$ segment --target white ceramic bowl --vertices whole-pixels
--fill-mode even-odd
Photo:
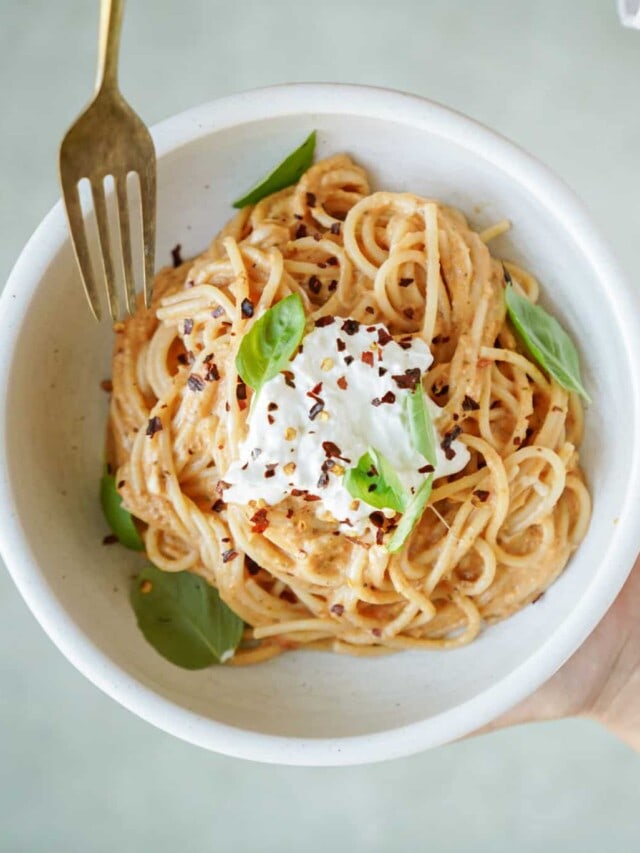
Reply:
[[[304,84],[247,92],[191,110],[155,127],[159,174],[158,265],[168,263],[172,246],[181,242],[185,256],[199,252],[231,213],[230,202],[316,127],[321,155],[346,150],[371,171],[376,186],[438,197],[465,210],[479,226],[509,216],[514,231],[493,249],[523,263],[542,280],[546,302],[561,316],[580,346],[586,382],[593,399],[582,454],[595,504],[589,535],[563,575],[541,601],[503,623],[488,628],[470,647],[446,653],[406,653],[366,661],[328,654],[292,653],[251,669],[216,667],[195,673],[180,670],[159,657],[138,632],[127,593],[135,557],[122,548],[101,546],[106,529],[97,498],[107,401],[98,381],[110,375],[111,331],[91,321],[77,277],[61,205],[51,211],[23,251],[0,302],[0,542],[7,565],[34,615],[67,658],[102,690],[145,719],[186,740],[223,753],[270,762],[325,765],[374,761],[412,753],[459,737],[492,719],[545,681],[584,640],[615,598],[639,549],[640,459],[635,437],[640,434],[640,327],[637,301],[586,213],[566,186],[535,160],[489,130],[440,106],[412,96],[362,87]]]

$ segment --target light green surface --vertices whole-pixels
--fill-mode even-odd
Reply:
[[[38,627],[4,572],[0,572],[0,851],[182,851],[414,851],[629,851],[640,848],[640,760],[593,723],[567,722],[505,732],[384,765],[332,770],[274,768],[218,757],[172,739],[132,716],[90,685],[59,654]],[[293,80],[335,80],[385,85],[431,96],[493,126],[546,161],[583,197],[629,272],[634,272],[640,217],[640,108],[636,100],[640,71],[640,33],[624,31],[617,23],[613,0],[488,0],[462,3],[451,0],[326,0],[322,3],[287,0],[224,2],[217,0],[130,0],[123,38],[122,85],[129,99],[149,123],[197,103],[244,88]],[[94,69],[97,3],[77,0],[0,0],[0,283],[4,280],[23,243],[57,197],[55,162],[59,138],[89,95]]]

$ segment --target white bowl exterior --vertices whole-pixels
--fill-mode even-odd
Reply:
[[[128,600],[128,586],[138,558],[120,547],[103,548],[104,524],[97,499],[107,402],[98,382],[110,374],[111,331],[90,321],[78,281],[61,206],[54,207],[21,255],[0,302],[0,412],[0,548],[17,585],[41,624],[67,657],[100,688],[145,719],[186,740],[230,755],[289,764],[346,764],[391,758],[455,739],[499,714],[546,680],[592,631],[624,582],[640,544],[633,513],[640,497],[640,458],[634,438],[640,427],[638,375],[640,328],[637,302],[588,218],[569,190],[531,157],[472,121],[416,97],[360,87],[304,84],[245,93],[195,109],[162,123],[154,131],[159,157],[158,264],[167,263],[173,245],[182,243],[184,257],[200,252],[231,213],[228,203],[310,131],[317,128],[319,156],[346,150],[371,172],[375,187],[419,192],[462,208],[479,227],[508,216],[514,232],[492,250],[523,263],[541,279],[545,301],[561,316],[580,346],[587,384],[594,401],[588,412],[583,458],[594,499],[594,517],[587,538],[563,575],[541,601],[503,623],[489,628],[469,647],[448,653],[410,653],[366,660],[322,654],[292,653],[252,669],[218,667],[196,673],[183,671],[162,660],[139,634]]]

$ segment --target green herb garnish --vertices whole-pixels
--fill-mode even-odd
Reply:
[[[343,479],[343,483],[348,492],[355,498],[377,508],[388,508],[402,513],[407,503],[407,497],[397,474],[383,455],[373,448],[372,447],[360,458],[356,466],[346,471]]]
[[[569,336],[556,319],[549,314],[540,306],[534,304],[517,292],[509,282],[505,290],[506,305],[510,319],[531,354],[541,367],[546,370],[564,389],[577,392],[590,403],[590,398],[582,384],[577,350]]]
[[[234,653],[242,637],[244,622],[221,599],[217,590],[200,577],[189,572],[165,572],[149,564],[140,572],[131,594],[131,602],[137,618],[138,626],[149,643],[165,658],[180,667],[191,670],[202,669],[214,663],[223,662]]]
[[[412,445],[418,452],[422,454],[429,463],[435,467],[436,463],[436,443],[434,429],[427,402],[420,381],[415,388],[406,398],[406,419]]]
[[[408,504],[398,525],[386,545],[387,550],[391,553],[395,553],[400,550],[420,519],[428,502],[432,490],[433,474],[430,474],[418,489]]]
[[[304,333],[306,319],[300,294],[295,293],[278,302],[266,311],[253,325],[243,339],[236,358],[236,368],[243,381],[258,393],[262,386],[286,367],[299,345]]]
[[[144,544],[134,522],[132,514],[123,507],[121,497],[117,490],[114,476],[105,472],[102,477],[100,487],[100,499],[104,515],[111,529],[121,544],[130,549],[140,551],[144,550]]]
[[[289,155],[263,179],[256,184],[252,189],[232,204],[236,208],[241,208],[255,204],[264,198],[273,193],[295,184],[310,166],[314,157],[316,138],[316,131],[313,131],[301,145]]]

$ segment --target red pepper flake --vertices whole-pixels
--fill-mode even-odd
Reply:
[[[104,536],[102,540],[102,544],[106,546],[110,545],[115,544],[119,541],[117,536],[114,534],[109,534]]]
[[[277,403],[274,402],[270,402],[267,407],[268,412],[278,411],[278,407]]]
[[[117,485],[118,490],[119,489],[123,488],[126,484],[125,480],[120,480]]]
[[[337,616],[342,616],[344,612],[344,607],[341,603],[337,603],[333,605],[332,605],[330,609],[330,612]]]
[[[346,345],[344,341],[342,339],[338,338],[337,337],[336,344],[337,349],[340,353],[346,349]]]
[[[438,388],[434,385],[432,389],[434,396],[439,397],[446,395],[449,391],[449,384],[444,384]]]
[[[522,442],[522,438],[518,436],[516,436],[513,438],[513,442],[514,446],[520,446]]]
[[[148,424],[146,430],[146,436],[152,437],[158,432],[162,430],[163,428],[162,422],[158,416],[155,416],[148,420]]]
[[[288,602],[295,605],[298,601],[296,594],[291,589],[287,588],[280,593],[279,598]]]
[[[245,401],[247,398],[247,391],[246,384],[240,379],[238,379],[236,389],[236,397],[238,401]]]
[[[258,574],[261,570],[261,566],[258,565],[249,555],[245,555],[245,566],[249,575],[254,576]]]
[[[293,372],[287,370],[282,372],[285,380],[285,384],[289,387],[295,389],[294,375]]]
[[[322,283],[320,279],[316,275],[312,275],[310,278],[308,283],[309,289],[315,296],[320,293],[322,287]]]
[[[462,403],[462,407],[463,411],[474,411],[480,409],[480,404],[468,395],[465,395]]]
[[[294,514],[294,510],[292,508],[288,508],[290,509],[287,509],[286,516],[287,519],[291,519],[292,518]]]
[[[210,382],[213,381],[217,381],[221,378],[216,364],[212,362],[207,365],[207,371],[205,375],[205,380]]]
[[[373,511],[369,516],[370,522],[377,528],[382,528],[385,522],[385,517],[383,513],[379,511]]]
[[[312,235],[314,240],[314,241],[318,242],[322,239],[322,235],[319,233],[317,232]]]
[[[188,377],[187,384],[188,387],[191,391],[198,392],[202,391],[205,387],[205,383],[204,379],[200,376],[196,374],[192,374]]]
[[[295,488],[291,490],[291,495],[295,497],[299,497],[306,494],[306,490],[302,490]]]
[[[211,510],[216,513],[219,513],[226,508],[226,503],[221,499],[217,499],[213,505],[212,504]]]
[[[449,460],[453,459],[456,455],[451,446],[454,440],[461,434],[462,430],[460,426],[456,425],[444,435],[443,439],[440,445],[445,454],[445,457]]]
[[[308,192],[306,194],[306,202],[308,206],[312,208],[315,207],[316,203],[316,197],[314,193]]]
[[[489,498],[490,492],[486,490],[476,490],[472,493],[483,503]]]
[[[385,375],[388,371],[387,368],[380,366],[378,369],[378,375],[381,377]]]
[[[335,289],[336,291],[338,285],[338,281],[334,279],[332,279],[329,283],[327,287],[330,293],[335,292]]]
[[[313,421],[317,416],[324,408],[324,403],[322,400],[318,400],[311,408],[309,412],[309,419]]]
[[[334,256],[329,256],[326,261],[327,266],[337,266],[339,263],[338,258]]]
[[[339,222],[335,222],[331,224],[330,232],[335,235],[339,235],[340,233],[341,227],[341,223]]]
[[[409,335],[402,338],[398,341],[399,346],[405,350],[411,349],[413,338]]]
[[[277,467],[278,463],[271,464],[266,464],[266,470],[264,476],[266,479],[271,478],[275,476],[275,470]]]
[[[404,374],[394,375],[391,377],[400,389],[407,389],[414,391],[421,379],[421,370],[418,368],[413,368],[405,370]]]
[[[254,313],[254,306],[252,302],[248,298],[244,298],[241,303],[241,313],[245,318],[249,318],[253,317]]]
[[[321,473],[317,482],[317,488],[325,488],[329,483],[329,475],[328,471],[325,467],[327,460],[326,460],[322,467]]]
[[[318,328],[327,326],[333,324],[335,321],[335,317],[332,315],[326,315],[317,319],[316,318],[314,325]]]
[[[222,306],[218,306],[211,312],[211,316],[215,319],[219,318],[221,316],[225,313],[223,308]]]
[[[237,550],[229,549],[222,552],[222,558],[224,564],[232,560],[238,556]]]
[[[435,469],[434,470],[434,466],[430,464],[427,464],[418,469],[418,473],[424,474],[429,473],[433,473]]]
[[[374,398],[371,402],[374,407],[378,407],[383,404],[391,404],[395,403],[396,399],[396,395],[391,391],[387,391],[382,398]]]
[[[383,543],[384,537],[384,533],[383,529],[379,528],[376,530],[376,534],[375,539],[376,545],[382,545]]]
[[[191,334],[193,329],[194,323],[193,319],[189,318],[184,320],[183,326],[184,334],[187,335]]]
[[[362,362],[363,362],[373,368],[374,360],[374,355],[372,351],[366,351],[362,353],[361,358]]]
[[[344,360],[346,365],[348,366],[354,361],[354,357],[351,355],[347,355]]]
[[[275,418],[270,414],[268,414],[267,417],[269,425],[273,425],[275,422]]]
[[[414,319],[414,315],[415,313],[413,308],[411,307],[406,307],[403,311],[404,316],[409,319]]]
[[[216,484],[215,491],[217,495],[222,495],[223,491],[230,488],[230,484],[225,481],[221,480]]]
[[[342,331],[351,336],[358,332],[360,325],[358,321],[351,318],[347,318],[344,322],[341,327]]]
[[[301,239],[307,236],[307,229],[305,223],[300,223],[295,230],[294,235],[296,239]]]
[[[414,278],[404,277],[400,279],[398,283],[401,288],[405,288],[412,284],[414,282]]]
[[[384,346],[392,341],[392,337],[388,331],[383,328],[378,328],[378,342],[380,346]]]
[[[303,500],[307,502],[313,502],[321,500],[320,496],[312,494],[305,494]]]
[[[172,261],[174,269],[175,268],[179,267],[183,262],[181,255],[181,244],[176,244],[174,248],[171,251]]]
[[[371,306],[367,305],[365,308],[365,312],[369,314],[373,314],[375,313],[375,309]]]
[[[307,392],[307,396],[313,398],[317,398],[322,390],[323,385],[322,381],[314,386],[311,391]]]
[[[251,532],[261,534],[268,528],[269,522],[266,508],[261,508],[254,513],[250,520],[252,524]]]
[[[348,386],[348,384],[347,380],[345,376],[342,376],[338,378],[337,383],[338,387],[342,390],[347,390]]]
[[[113,389],[113,385],[111,380],[107,379],[106,380],[102,380],[100,383],[100,388],[104,391],[108,393],[111,393]]]
[[[380,628],[373,628],[371,634],[377,638],[381,638],[382,632]]]

